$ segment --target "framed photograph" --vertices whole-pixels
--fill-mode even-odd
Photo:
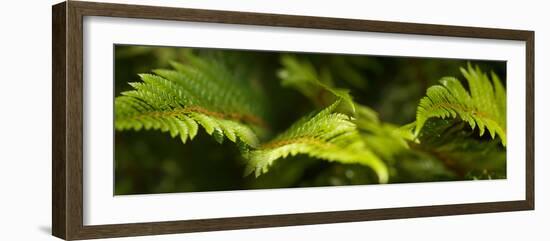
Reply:
[[[534,31],[266,14],[88,2],[68,1],[53,6],[53,170],[52,231],[55,236],[69,240],[362,221],[527,210],[534,210]]]

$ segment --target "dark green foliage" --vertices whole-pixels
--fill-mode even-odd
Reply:
[[[318,106],[325,106],[333,102],[337,99],[342,99],[354,113],[355,110],[355,106],[349,92],[349,90],[332,87],[332,78],[330,70],[325,69],[318,74],[313,65],[307,61],[299,61],[295,56],[289,55],[283,55],[281,58],[281,62],[284,67],[278,73],[282,86],[294,88],[300,91],[304,95],[311,100]]]
[[[498,140],[488,140],[479,137],[478,131],[471,129],[469,125],[457,119],[433,119],[426,123],[419,137],[421,145],[415,143],[413,147],[420,151],[432,155],[440,160],[457,174],[463,177],[475,177],[475,173],[491,173],[495,176],[505,176],[506,170],[506,153],[504,148]]]
[[[390,82],[391,92],[376,90],[387,88],[379,78],[407,78],[395,73],[385,73],[384,69],[396,63],[400,66],[410,66],[403,62],[359,56],[284,54],[212,50],[138,48],[133,51],[119,51],[121,59],[147,55],[157,56],[155,66],[163,67],[138,76],[140,81],[128,83],[130,88],[117,85],[120,95],[115,98],[115,127],[117,131],[115,154],[117,161],[117,194],[182,191],[197,191],[316,186],[506,178],[506,91],[497,74],[486,75],[477,64],[466,68],[453,68],[452,75],[462,73],[466,81],[451,77],[424,80],[425,88],[410,87],[411,81]],[[138,192],[129,178],[119,176],[118,172],[133,173],[140,158],[159,159],[163,183]],[[135,147],[141,139],[138,146],[153,140],[179,150],[137,155],[143,147]],[[157,130],[179,138],[182,142],[161,141],[162,137],[143,130]],[[208,172],[217,172],[225,184],[219,184],[209,178]],[[411,107],[416,108],[416,121],[404,125],[403,120],[413,121]],[[155,180],[140,172],[148,182],[141,184],[147,186]],[[146,162],[149,169],[159,168],[155,163]],[[431,71],[445,65],[432,63]],[[121,134],[127,130],[135,130],[135,135]],[[421,98],[420,90],[427,89],[426,96]],[[417,62],[412,61],[413,69],[420,69]],[[404,104],[396,100],[401,98],[409,101]],[[467,83],[469,88],[464,88],[462,82]]]

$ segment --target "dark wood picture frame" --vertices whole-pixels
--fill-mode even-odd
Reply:
[[[86,2],[68,1],[52,6],[52,53],[53,105],[52,194],[52,232],[54,236],[69,240],[163,234],[299,225],[436,216],[527,210],[534,210],[534,32],[530,31],[453,26],[329,18],[205,10]],[[525,200],[481,203],[359,210],[225,218],[125,224],[101,225],[89,226],[83,224],[83,22],[83,16],[99,16],[220,23],[308,28],[442,36],[525,41],[526,45],[526,157],[526,187]]]

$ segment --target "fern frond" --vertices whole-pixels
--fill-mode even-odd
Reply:
[[[438,85],[428,88],[426,96],[421,99],[417,110],[415,136],[419,135],[427,120],[431,118],[459,118],[468,123],[472,129],[478,127],[480,137],[484,134],[486,128],[494,140],[496,134],[500,137],[502,145],[506,147],[506,92],[498,77],[493,73],[491,79],[477,67],[475,68],[468,64],[467,69],[461,68],[461,71],[468,83],[469,91],[467,91],[457,79],[452,77],[445,77],[440,80],[441,85]]]
[[[281,78],[283,86],[294,88],[306,96],[314,103],[320,106],[324,106],[324,102],[336,99],[341,99],[345,101],[346,105],[350,111],[343,111],[355,117],[353,121],[356,125],[365,144],[365,148],[386,160],[390,159],[405,148],[408,148],[406,141],[411,139],[409,132],[403,130],[391,124],[382,122],[379,120],[377,112],[367,106],[356,103],[353,100],[347,89],[335,88],[332,85],[332,75],[330,71],[317,71],[310,62],[305,59],[299,59],[292,55],[285,55],[281,58],[281,62],[284,68],[279,71],[279,77]]]
[[[262,145],[259,149],[249,152],[247,158],[249,161],[245,174],[247,175],[253,172],[258,176],[267,172],[270,166],[278,159],[303,154],[312,157],[329,161],[334,161],[342,163],[359,163],[370,167],[375,171],[378,176],[380,184],[388,182],[388,171],[385,163],[381,160],[371,151],[366,147],[350,117],[341,113],[333,112],[342,100],[338,100],[333,104],[317,113],[303,118],[298,121],[285,131],[269,142]]]
[[[377,112],[367,106],[355,103],[349,93],[349,90],[333,87],[332,74],[330,70],[324,69],[316,70],[312,64],[306,59],[300,59],[292,55],[282,55],[281,62],[284,68],[279,71],[279,77],[282,81],[283,86],[294,88],[307,97],[315,104],[319,106],[325,106],[326,102],[338,99],[345,101],[346,105],[345,109],[340,108],[339,111],[346,113],[354,117],[352,121],[356,126],[357,132],[354,136],[356,143],[353,145],[362,146],[361,151],[370,156],[369,159],[382,160],[386,163],[395,160],[396,155],[408,148],[407,140],[412,140],[410,131],[404,131],[400,128],[391,124],[380,121]]]
[[[189,55],[187,64],[171,63],[175,70],[164,69],[154,70],[154,74],[140,74],[141,82],[129,83],[134,89],[123,93],[115,99],[115,126],[116,130],[139,129],[154,129],[169,132],[172,137],[179,135],[183,143],[195,137],[199,126],[203,127],[205,131],[219,142],[223,141],[224,137],[233,142],[241,142],[250,147],[258,147],[259,141],[254,129],[265,129],[267,125],[263,118],[266,108],[258,102],[258,98],[246,81],[234,78],[229,70],[225,68],[223,64]]]

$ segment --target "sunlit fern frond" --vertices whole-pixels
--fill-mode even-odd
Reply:
[[[163,69],[153,70],[154,74],[140,74],[141,82],[129,83],[134,89],[123,93],[115,99],[115,126],[116,130],[141,129],[154,129],[169,132],[172,137],[179,136],[184,143],[196,136],[199,126],[203,127],[205,131],[219,142],[223,141],[224,137],[233,142],[243,143],[249,147],[256,147],[260,143],[254,130],[265,130],[267,126],[264,117],[267,108],[262,105],[247,81],[235,78],[230,71],[221,62],[199,58],[190,54],[186,63],[172,63],[173,69]]]
[[[279,70],[279,76],[283,86],[295,89],[312,101],[316,105],[321,107],[325,106],[325,102],[337,99],[342,99],[346,105],[343,111],[341,107],[338,111],[347,113],[354,117],[353,121],[359,131],[360,137],[365,143],[365,148],[376,154],[382,159],[387,160],[392,158],[399,152],[407,148],[407,140],[413,139],[409,131],[404,131],[397,126],[380,121],[376,111],[365,105],[355,103],[352,98],[347,89],[333,87],[333,74],[328,70],[316,69],[311,62],[306,59],[297,57],[293,55],[282,55],[281,62],[283,68]]]
[[[388,180],[388,170],[384,162],[377,157],[370,149],[366,147],[357,130],[356,126],[348,115],[336,112],[334,110],[342,100],[337,100],[336,102],[315,114],[307,116],[298,121],[285,131],[269,142],[264,144],[256,150],[249,152],[247,156],[248,162],[248,166],[245,174],[249,174],[253,172],[258,176],[268,171],[270,167],[276,160],[290,156],[295,156],[300,154],[324,160],[345,163],[357,163],[368,166],[376,172],[380,183],[386,183]]]
[[[458,79],[451,77],[445,77],[440,80],[441,85],[438,85],[428,88],[426,96],[421,99],[417,109],[415,135],[418,136],[423,128],[427,120],[431,118],[459,118],[468,123],[472,129],[478,128],[480,136],[484,135],[486,128],[493,139],[498,135],[501,140],[502,145],[506,147],[506,91],[502,85],[497,75],[492,73],[490,78],[477,67],[469,66],[465,69],[461,67],[461,71],[468,83],[469,91],[465,89]]]

